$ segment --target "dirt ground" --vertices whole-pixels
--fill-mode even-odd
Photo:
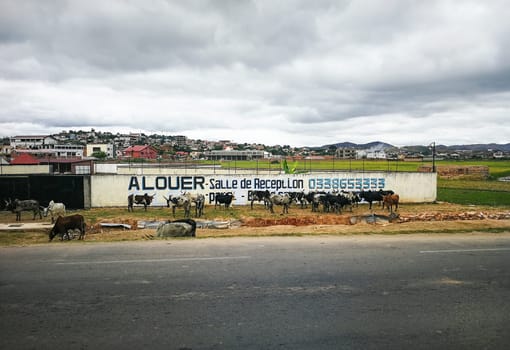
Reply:
[[[329,213],[314,213],[309,209],[303,209],[294,206],[290,208],[289,214],[281,214],[281,207],[275,208],[276,213],[271,214],[260,205],[251,210],[248,206],[238,206],[225,210],[215,210],[206,206],[204,218],[195,219],[200,223],[205,221],[222,223],[221,228],[197,228],[197,237],[265,236],[274,235],[335,235],[437,233],[482,232],[510,232],[510,209],[475,206],[463,206],[446,203],[434,204],[402,204],[397,212],[399,217],[391,222],[387,219],[390,212],[375,205],[371,211],[364,203],[351,212],[347,210],[341,214]],[[155,228],[138,228],[138,220],[173,220],[167,209],[161,208],[150,208],[146,214],[140,208],[133,213],[128,213],[125,208],[95,209],[78,211],[86,217],[87,227],[86,241],[112,241],[154,239]],[[32,213],[23,212],[21,226],[15,222],[15,214],[8,212],[0,212],[0,244],[26,244],[47,242],[47,233],[51,227],[49,218],[32,220]],[[118,223],[129,224],[133,229],[125,229],[118,227],[102,227],[99,223]]]

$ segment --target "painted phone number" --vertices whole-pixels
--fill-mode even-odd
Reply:
[[[368,190],[383,189],[385,186],[385,178],[310,178],[309,181],[309,190],[336,190],[340,189],[345,190]]]

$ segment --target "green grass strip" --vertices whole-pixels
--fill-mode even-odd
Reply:
[[[498,206],[510,206],[510,192],[489,190],[479,190],[456,188],[447,188],[439,187],[437,191],[437,199],[441,201],[465,205],[475,205]]]

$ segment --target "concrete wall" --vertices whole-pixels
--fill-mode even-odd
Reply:
[[[50,174],[50,165],[6,165],[8,166],[2,165],[0,168],[0,175],[17,175],[38,174]]]
[[[156,194],[153,205],[158,206],[166,205],[165,197],[183,192],[200,193],[206,195],[207,200],[206,204],[214,203],[214,193],[223,192],[234,192],[236,199],[233,205],[241,205],[249,203],[251,190],[268,190],[272,192],[295,192],[322,191],[329,192],[342,190],[351,191],[390,189],[400,195],[401,201],[411,203],[432,202],[436,200],[437,190],[437,178],[435,173],[410,173],[398,172],[394,173],[376,172],[331,172],[291,175],[249,175],[237,174],[233,175],[217,174],[187,174],[183,172],[179,174],[143,175],[92,175],[90,186],[90,202],[92,207],[127,206],[127,195],[132,194]]]

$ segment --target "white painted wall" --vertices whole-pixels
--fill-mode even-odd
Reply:
[[[19,175],[24,174],[22,175],[31,174],[50,174],[50,165],[2,165],[0,168],[0,175]]]
[[[91,207],[127,206],[127,195],[132,194],[156,194],[153,205],[158,206],[166,206],[166,197],[184,192],[201,193],[206,195],[208,205],[214,198],[214,192],[234,192],[236,199],[233,205],[241,205],[248,204],[249,191],[256,190],[268,190],[272,192],[309,191],[313,190],[329,192],[343,190],[350,191],[389,189],[400,195],[401,201],[411,203],[432,202],[436,200],[437,192],[437,178],[435,173],[410,173],[399,172],[395,173],[375,172],[332,172],[290,175],[248,175],[238,174],[234,175],[216,174],[199,175],[195,174],[182,174],[141,175],[91,175]]]

